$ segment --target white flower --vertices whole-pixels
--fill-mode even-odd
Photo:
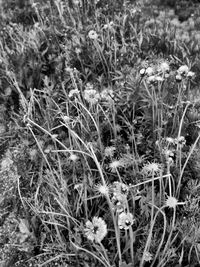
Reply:
[[[152,76],[154,72],[154,69],[151,67],[147,67],[145,71],[145,72],[148,76]]]
[[[164,78],[160,76],[157,76],[155,77],[156,81],[160,82],[164,81]]]
[[[77,155],[73,154],[71,154],[68,159],[74,162],[78,160],[79,157]]]
[[[148,262],[152,261],[152,254],[150,252],[146,251],[144,255],[144,261]]]
[[[187,65],[183,65],[180,67],[179,68],[177,71],[178,74],[183,75],[187,75],[189,71],[189,69]]]
[[[104,238],[107,234],[107,226],[105,222],[102,218],[94,217],[93,216],[92,222],[88,220],[86,223],[86,228],[84,229],[86,237],[93,242],[94,241],[98,243],[100,243]]]
[[[157,76],[153,75],[149,77],[148,76],[147,81],[149,83],[154,83],[156,81],[156,77]]]
[[[70,123],[71,120],[69,116],[65,115],[67,116],[63,116],[63,120],[66,124]]]
[[[184,136],[180,136],[180,137],[175,139],[175,142],[180,145],[183,146],[186,144],[186,141]]]
[[[178,202],[176,198],[171,196],[168,196],[167,200],[166,201],[166,206],[167,206],[171,208],[175,208],[177,206]]]
[[[133,215],[134,214],[130,213],[123,212],[119,214],[118,221],[118,225],[120,229],[125,229],[125,230],[129,229],[130,226],[133,225],[134,220]]]
[[[187,77],[190,78],[191,78],[196,74],[194,72],[190,71],[187,73]]]
[[[160,68],[163,73],[168,72],[170,69],[169,64],[167,62],[163,62],[160,64]]]
[[[124,211],[125,209],[126,211],[127,205],[127,196],[124,194],[122,194],[114,192],[112,197],[111,199],[112,205],[112,209],[116,211],[118,213],[120,213]]]
[[[168,137],[166,137],[166,141],[171,144],[174,144],[175,141],[174,138]]]
[[[143,68],[140,70],[140,74],[141,76],[145,75],[145,71],[146,72],[145,68]]]
[[[129,186],[128,186],[125,184],[121,182],[115,181],[114,183],[113,181],[113,185],[112,188],[113,192],[117,194],[121,194],[128,195],[129,191]]]
[[[69,98],[71,98],[79,95],[80,93],[78,89],[74,89],[70,90],[70,91],[68,95]]]
[[[160,174],[160,173],[162,170],[162,165],[158,163],[152,162],[151,164],[150,162],[146,164],[143,167],[141,172],[143,172],[141,173],[147,176]]]
[[[86,101],[93,105],[94,104],[96,104],[100,98],[100,96],[98,92],[94,89],[86,89],[85,91],[84,89],[84,93],[83,96]]]
[[[179,74],[177,74],[175,78],[177,82],[180,82],[182,80],[182,76]]]
[[[112,29],[112,28],[114,24],[112,20],[110,23],[109,21],[109,23],[104,25],[103,28],[103,29],[107,30],[105,29]]]
[[[95,184],[94,189],[102,195],[104,196],[108,196],[110,192],[110,185],[106,184],[104,184],[104,185],[100,183],[96,185]]]
[[[97,31],[91,30],[90,30],[88,34],[88,37],[93,40],[96,40],[98,37],[97,33],[95,32]]]
[[[109,164],[110,169],[111,167],[111,172],[116,172],[116,169],[120,167],[122,167],[122,162],[120,160],[116,160],[112,162]]]
[[[112,146],[108,147],[106,147],[104,151],[105,158],[106,157],[113,157],[115,150],[116,152],[116,147]]]

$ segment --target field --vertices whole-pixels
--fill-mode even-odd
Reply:
[[[200,266],[200,55],[200,1],[189,0],[2,0],[0,4],[0,267],[174,267],[196,267]]]

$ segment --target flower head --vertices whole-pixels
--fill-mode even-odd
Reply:
[[[121,194],[128,195],[129,191],[129,186],[128,186],[125,184],[121,182],[115,181],[114,183],[113,181],[113,185],[112,188],[113,192],[117,194]]]
[[[121,161],[119,160],[116,160],[112,161],[109,165],[109,166],[111,170],[111,172],[116,172],[117,168],[123,167],[123,165]]]
[[[184,76],[188,74],[189,70],[188,66],[187,65],[183,65],[180,67],[179,68],[177,71],[177,72],[179,75],[183,75]]]
[[[116,211],[118,213],[120,213],[124,211],[125,209],[126,211],[127,203],[127,196],[123,194],[117,193],[119,194],[115,193],[114,193],[111,199],[112,205],[112,209]]]
[[[174,138],[170,137],[166,137],[166,142],[169,144],[174,144],[175,140]]]
[[[97,31],[91,30],[90,30],[88,34],[88,37],[93,40],[96,40],[98,37],[97,33],[95,32]]]
[[[106,157],[113,157],[115,150],[116,152],[116,147],[112,146],[108,147],[106,147],[104,151],[105,158]]]
[[[168,197],[166,201],[166,206],[170,207],[171,208],[175,208],[177,206],[178,202],[178,201],[175,197],[169,196]]]
[[[179,74],[177,74],[175,78],[177,82],[181,82],[182,78],[183,77]]]
[[[169,72],[170,68],[168,63],[166,62],[162,62],[160,65],[160,69],[163,73],[168,72]]]
[[[84,95],[83,96],[86,101],[93,105],[94,104],[96,104],[100,98],[100,96],[98,92],[94,89],[87,89],[84,91]]]
[[[140,70],[140,74],[141,76],[145,75],[145,71],[146,72],[145,68],[143,68]]]
[[[68,159],[74,162],[78,160],[79,157],[77,155],[73,154],[71,154]]]
[[[120,229],[125,229],[125,230],[129,229],[130,226],[133,225],[134,220],[133,215],[134,214],[130,213],[123,212],[119,214],[118,221],[118,225]]]
[[[148,77],[147,80],[148,83],[155,83],[156,81],[156,76],[154,75],[152,75]]]
[[[104,238],[107,234],[107,226],[105,222],[102,218],[94,217],[93,216],[92,222],[88,220],[86,223],[86,228],[84,229],[86,237],[93,242],[94,241],[98,243],[100,243]]]
[[[196,74],[194,72],[190,71],[187,73],[187,77],[190,78],[191,78]]]
[[[149,75],[147,76],[152,76],[154,73],[154,69],[151,67],[147,67],[145,71],[145,74]]]
[[[144,261],[148,262],[152,261],[152,254],[149,252],[147,250],[144,254]]]
[[[145,176],[149,176],[155,174],[155,175],[160,174],[160,173],[162,170],[162,165],[158,163],[152,162],[153,163],[148,162],[150,163],[145,164],[142,169],[142,174],[147,175]]]
[[[186,143],[185,137],[183,136],[178,137],[180,138],[175,139],[175,142],[181,146],[184,146]]]
[[[100,193],[100,194],[104,196],[108,196],[110,192],[110,185],[106,184],[102,184],[101,183],[94,185],[95,192],[96,191]]]
[[[70,91],[68,95],[69,98],[75,97],[79,95],[80,93],[78,89],[74,89],[70,90]]]

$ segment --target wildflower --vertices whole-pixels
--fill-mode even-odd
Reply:
[[[165,157],[167,162],[171,164],[169,165],[173,164],[174,152],[173,151],[168,149],[164,149],[163,152],[163,153]]]
[[[78,89],[74,89],[70,90],[70,91],[68,95],[69,99],[70,98],[80,95],[78,94],[80,93]]]
[[[147,79],[147,82],[150,83],[154,83],[156,80],[156,76],[155,75],[151,75],[153,76],[149,76]]]
[[[166,201],[166,206],[170,207],[171,208],[175,208],[176,207],[178,202],[176,198],[171,196],[172,197],[169,196]]]
[[[107,234],[107,226],[105,222],[102,218],[94,217],[93,216],[92,222],[88,220],[86,223],[85,234],[87,238],[93,242],[94,241],[98,243],[100,243],[104,238]]]
[[[168,137],[166,137],[166,141],[170,144],[174,144],[175,141],[174,138]]]
[[[187,73],[187,77],[190,78],[191,78],[196,74],[194,72],[190,71]]]
[[[152,261],[152,254],[149,252],[147,250],[144,254],[144,261],[148,262]]]
[[[149,76],[153,75],[154,71],[155,70],[151,67],[147,67],[147,70],[146,68],[145,73]]]
[[[113,183],[113,187],[112,188],[114,193],[128,195],[129,191],[129,186],[128,186],[125,184],[121,182],[116,181]]]
[[[91,30],[90,30],[88,34],[88,37],[93,40],[96,40],[98,37],[97,33],[95,32],[97,31]]]
[[[109,164],[110,169],[111,167],[111,172],[114,172],[118,169],[116,168],[122,167],[122,162],[120,160],[116,160],[112,162]]]
[[[70,123],[70,119],[71,120],[69,116],[63,116],[63,120],[66,124]]]
[[[77,46],[75,49],[75,53],[78,54],[79,54],[83,51],[79,48]]]
[[[160,69],[163,73],[168,72],[169,72],[170,68],[168,63],[166,62],[162,62],[160,65]]]
[[[94,186],[95,191],[99,192],[100,194],[104,196],[108,196],[110,192],[110,185],[106,184],[102,184],[100,183]]]
[[[112,205],[112,209],[116,211],[118,213],[120,213],[124,211],[125,209],[126,211],[127,203],[127,196],[123,194],[117,193],[119,194],[115,193],[114,193],[111,199]]]
[[[142,174],[143,174],[147,176],[149,176],[155,174],[160,174],[160,173],[162,170],[162,165],[158,163],[152,162],[153,163],[148,162],[150,163],[145,164],[142,169]]]
[[[73,154],[71,154],[68,159],[74,162],[78,160],[79,157],[77,155]]]
[[[179,74],[178,73],[175,77],[176,81],[179,82],[182,80],[182,76]]]
[[[175,139],[175,142],[181,146],[184,146],[186,143],[185,137],[183,136],[178,137],[180,138]]]
[[[133,225],[134,220],[133,215],[134,214],[130,213],[123,212],[119,214],[118,221],[118,225],[120,229],[125,229],[125,230],[129,229],[130,226]]]
[[[187,65],[183,65],[180,67],[179,68],[177,71],[178,74],[183,75],[187,75],[189,71],[189,69]]]
[[[160,82],[164,81],[163,77],[159,76],[156,76],[155,79],[156,81]]]
[[[143,76],[144,76],[146,71],[145,68],[142,68],[140,71],[140,75]]]
[[[100,97],[97,91],[93,89],[89,90],[85,90],[84,93],[84,94],[83,96],[85,100],[91,104],[92,104],[92,105],[97,103]]]
[[[112,21],[110,22],[109,23],[104,25],[103,28],[103,29],[107,30],[105,29],[112,29],[112,28],[114,24],[114,22]]]
[[[108,147],[106,147],[104,151],[105,158],[106,157],[113,157],[115,150],[116,152],[116,147],[112,146]]]

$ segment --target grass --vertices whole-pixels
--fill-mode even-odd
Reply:
[[[17,266],[72,266],[139,267],[200,266],[199,190],[200,180],[199,119],[199,105],[200,101],[199,88],[199,4],[194,1],[161,1],[112,1],[108,0],[90,1],[64,1],[60,0],[44,1],[2,1],[1,6],[0,59],[0,149],[1,153],[0,186],[0,251],[0,267]]]

